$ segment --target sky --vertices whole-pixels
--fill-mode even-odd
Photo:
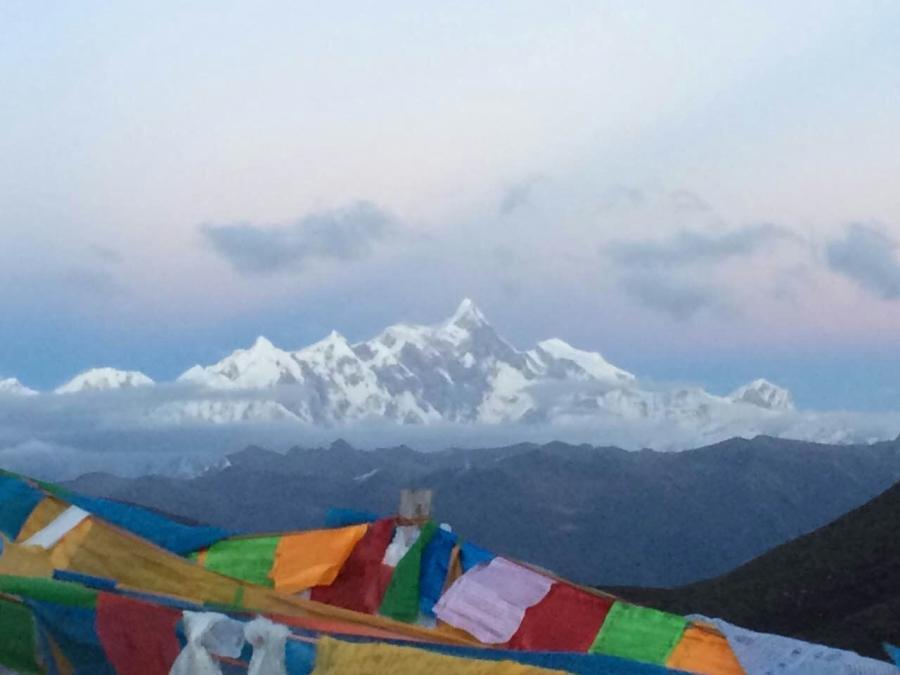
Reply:
[[[398,321],[433,322],[449,316],[462,297],[472,297],[500,332],[520,348],[555,335],[648,379],[695,382],[719,394],[759,375],[789,387],[804,408],[900,411],[900,58],[900,4],[893,2],[493,2],[36,3],[9,1],[0,6],[0,374],[46,390],[93,365],[139,369],[159,380],[171,379],[195,363],[211,363],[263,333],[285,349],[303,346],[334,330],[361,340]]]

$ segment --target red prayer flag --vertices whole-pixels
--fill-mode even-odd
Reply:
[[[372,614],[377,612],[392,575],[393,569],[382,564],[383,556],[393,537],[395,523],[394,519],[384,519],[372,523],[365,534],[353,550],[333,583],[327,586],[314,587],[311,591],[312,600],[351,610]]]
[[[507,644],[511,649],[541,651],[588,652],[615,599],[596,596],[564,582],[556,582],[541,602],[527,609],[518,630]]]
[[[176,634],[176,627],[182,613],[174,609],[108,593],[100,593],[97,600],[96,628],[102,645],[109,661],[119,675],[167,675],[179,653],[180,648]]]

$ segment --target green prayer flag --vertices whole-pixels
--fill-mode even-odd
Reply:
[[[46,492],[61,499],[65,499],[73,494],[72,492],[56,484],[39,480],[33,481],[42,489]]]
[[[41,669],[36,661],[36,630],[33,616],[28,607],[13,601],[0,600],[0,665],[14,671],[24,673],[40,673]]]
[[[204,567],[209,570],[252,583],[269,587],[274,585],[269,573],[273,565],[276,549],[281,536],[266,536],[228,539],[213,544],[206,553]]]
[[[687,623],[684,617],[618,601],[613,605],[588,652],[605,654],[650,663],[664,665],[668,657],[681,638]]]
[[[380,613],[396,620],[411,623],[417,619],[419,610],[419,584],[422,553],[438,528],[432,520],[423,526],[418,538],[399,562],[395,568],[389,585],[386,591],[380,607]]]
[[[75,583],[55,580],[47,578],[25,577],[6,575],[0,575],[0,592],[21,597],[27,599],[54,603],[71,607],[78,607],[91,609],[96,607],[97,591]]]

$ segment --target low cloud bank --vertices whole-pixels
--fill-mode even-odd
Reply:
[[[536,421],[499,424],[456,424],[404,425],[373,420],[344,425],[314,427],[293,421],[258,422],[246,421],[224,424],[193,422],[166,423],[153,414],[161,408],[193,401],[230,400],[272,402],[273,392],[209,392],[176,385],[149,388],[77,394],[68,396],[45,394],[30,397],[0,396],[0,467],[51,480],[70,479],[87,472],[102,471],[124,476],[153,474],[194,475],[222,463],[227,455],[253,444],[281,451],[295,445],[322,446],[340,437],[363,449],[404,444],[425,451],[454,447],[488,447],[523,442],[547,442],[555,440],[596,445],[615,445],[629,449],[652,448],[664,451],[675,451],[704,445],[735,436],[751,437],[762,434],[832,443],[865,443],[896,438],[900,426],[900,413],[801,412],[772,412],[745,406],[724,407],[705,425],[682,419],[625,419],[608,414],[563,417],[552,422]]]

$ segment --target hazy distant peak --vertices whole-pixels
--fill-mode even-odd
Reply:
[[[146,375],[138,371],[132,371],[120,370],[108,367],[90,369],[81,373],[56,389],[55,394],[69,394],[87,391],[96,391],[140,387],[153,385],[154,381]]]
[[[348,442],[342,438],[338,438],[329,445],[329,451],[334,452],[338,452],[343,451],[348,452],[356,452],[356,448]]]
[[[263,335],[258,336],[249,350],[255,352],[269,352],[276,349],[272,342]]]
[[[32,396],[37,394],[38,392],[24,385],[16,378],[0,378],[0,394],[8,394],[22,396]]]
[[[762,378],[758,378],[747,384],[740,387],[730,394],[728,398],[733,401],[751,404],[761,408],[778,411],[791,411],[795,409],[792,395],[789,390],[772,383]]]

